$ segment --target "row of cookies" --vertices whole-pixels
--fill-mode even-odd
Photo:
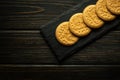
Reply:
[[[83,13],[77,13],[72,16],[69,20],[69,21],[62,22],[61,25],[60,23],[56,29],[55,35],[57,40],[62,44],[66,46],[70,46],[76,43],[79,39],[80,38],[81,38],[88,35],[92,30],[92,29],[96,29],[102,27],[104,25],[105,21],[111,21],[115,19],[116,17],[116,15],[120,15],[120,0],[98,0],[95,5],[90,5],[86,7],[83,11]]]

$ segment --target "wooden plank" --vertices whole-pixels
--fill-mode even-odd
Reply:
[[[10,63],[23,64],[27,63],[32,64],[56,64],[57,62],[55,57],[52,53],[47,45],[43,39],[40,34],[40,31],[36,30],[4,30],[2,31],[1,29],[0,34],[0,63]],[[119,27],[117,28],[106,35],[100,39],[93,43],[89,45],[84,49],[83,50],[78,52],[74,55],[68,59],[63,62],[62,64],[77,64],[75,65],[84,64],[120,64],[120,39],[119,35],[120,31],[119,32],[120,28]]]
[[[71,0],[67,1],[63,0],[59,1],[53,0],[50,1],[46,0],[32,0],[28,1],[28,0],[23,1],[23,0],[20,1],[18,0],[13,1],[15,2],[11,1],[0,1],[0,11],[1,9],[0,15],[1,19],[0,17],[0,29],[10,29],[8,30],[16,29],[14,30],[19,29],[17,30],[24,29],[32,29],[36,30],[36,29],[38,30],[39,29],[41,25],[46,24],[46,23],[54,18],[65,11],[69,9],[73,6],[77,4],[77,3],[82,1],[83,0],[77,1],[73,1]]]
[[[35,66],[29,65],[31,66],[27,65],[4,65],[2,66],[1,64],[0,70],[1,78],[3,78],[3,80],[7,80],[12,79],[17,80],[15,79],[20,80],[35,80],[33,79],[38,80],[40,79],[45,80],[50,80],[48,79],[57,80],[55,79],[60,80],[69,80],[74,79],[74,80],[78,79],[85,80],[119,80],[119,75],[120,69],[119,71],[120,66],[116,66],[108,65],[110,66],[102,65],[104,66],[100,65],[99,66],[89,65],[84,65],[80,66],[82,65],[77,66],[75,65],[66,65],[62,66],[54,65],[47,65],[41,66],[43,65],[33,65]]]

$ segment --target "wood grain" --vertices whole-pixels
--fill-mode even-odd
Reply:
[[[0,45],[1,50],[0,55],[0,63],[24,63],[43,64],[54,64],[57,62],[55,57],[54,56],[51,52],[49,48],[41,36],[39,31],[27,30],[11,30],[7,31],[3,30],[5,31],[0,31]],[[113,31],[112,31],[102,38],[91,44],[81,51],[77,53],[73,56],[66,60],[65,60],[64,64],[99,64],[119,64],[120,62],[120,54],[119,56],[120,50],[120,39],[119,35],[120,31],[119,30],[119,26],[118,28]]]
[[[2,71],[1,78],[4,80],[14,79],[15,80],[35,80],[33,79],[37,80],[42,79],[47,80],[51,79],[54,80],[58,79],[56,80],[74,80],[78,79],[83,80],[119,80],[119,74],[118,76],[119,70],[119,66],[109,66],[111,65],[107,66],[103,65],[104,66],[91,66],[93,65],[89,66],[90,65],[84,66],[86,65],[80,66],[76,66],[72,65],[70,66],[66,65],[62,66],[50,65],[39,66],[41,65],[30,66],[28,65],[24,65],[20,66],[22,65],[17,66],[13,65],[6,65],[2,66],[1,64],[2,68],[0,70],[0,74]]]
[[[77,79],[86,80],[107,80],[111,79],[115,80],[119,80],[119,76],[116,75],[116,73],[120,72],[119,69],[120,61],[120,25],[115,29],[100,39],[93,43],[87,46],[86,48],[65,60],[62,64],[64,66],[57,65],[58,63],[55,57],[50,50],[46,43],[41,36],[40,31],[39,32],[40,27],[59,15],[65,11],[69,9],[75,5],[81,2],[83,0],[68,0],[70,1],[64,0],[16,0],[12,1],[5,0],[1,0],[0,3],[0,56],[0,75],[1,73],[0,79],[7,80],[12,79],[12,80],[16,79],[19,80],[23,79],[24,80],[35,80],[33,79],[39,80],[37,79],[47,80],[51,79],[56,80],[54,79],[63,80]],[[111,65],[116,65],[114,66],[109,66]],[[107,67],[105,66],[103,65],[107,65]],[[22,77],[20,78],[18,79],[18,77]],[[49,66],[44,66],[47,65]],[[34,76],[29,76],[32,75]]]
[[[1,1],[0,10],[2,10],[2,12],[0,12],[1,21],[0,19],[1,26],[0,29],[25,29],[29,30],[30,29],[34,30],[37,29],[37,31],[40,27],[42,25],[46,23],[54,18],[58,15],[69,9],[74,5],[72,4],[76,4],[75,2],[67,1],[62,0],[60,1],[49,1],[39,0],[41,1],[34,0],[36,1],[32,0],[28,1],[29,0],[23,1],[18,1],[20,0],[16,1],[18,0],[14,1]]]

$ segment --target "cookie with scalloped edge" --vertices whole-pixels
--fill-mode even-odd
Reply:
[[[74,44],[78,41],[79,38],[72,34],[69,29],[69,22],[65,21],[67,22],[63,22],[57,26],[55,34],[57,41],[65,46],[70,46]]]
[[[113,14],[120,15],[120,0],[106,0],[107,4],[107,9],[108,7],[109,11],[113,13]]]
[[[84,22],[83,19],[83,14],[81,13],[77,13],[75,14],[70,18],[69,23],[69,27],[71,32],[75,35],[79,37],[83,37],[87,35],[91,32],[91,29],[88,27],[87,26]]]
[[[107,4],[106,0],[98,0],[96,4],[96,12],[97,14],[102,20],[107,21],[111,21],[115,19],[117,17],[111,13],[107,8]]]
[[[102,27],[104,23],[104,21],[103,21],[97,16],[96,11],[96,6],[94,5],[90,5],[86,7],[83,12],[83,19],[86,25],[87,24],[90,28],[94,28],[94,29]]]

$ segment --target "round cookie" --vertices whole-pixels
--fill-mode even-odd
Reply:
[[[113,13],[113,14],[120,15],[120,0],[106,0],[107,4],[107,9],[108,7],[109,11]]]
[[[103,20],[106,21],[110,21],[115,19],[117,17],[114,15],[107,9],[106,4],[106,0],[98,0],[98,2],[96,4],[96,12],[98,16],[99,17]]]
[[[59,40],[57,41],[64,45],[66,46],[70,46],[74,44],[78,41],[79,38],[75,36],[70,32],[69,27],[69,22],[64,22],[59,25],[58,26],[56,29],[55,35],[57,40]]]
[[[96,13],[96,9],[95,5],[90,5],[86,7],[83,12],[83,19],[85,23],[86,24],[91,28],[99,28],[103,26],[104,22],[98,17]]]
[[[81,37],[88,35],[91,31],[91,29],[87,27],[88,26],[84,23],[83,18],[83,14],[81,13],[77,13],[75,14],[70,18],[69,23],[69,27],[71,32],[75,35]]]

